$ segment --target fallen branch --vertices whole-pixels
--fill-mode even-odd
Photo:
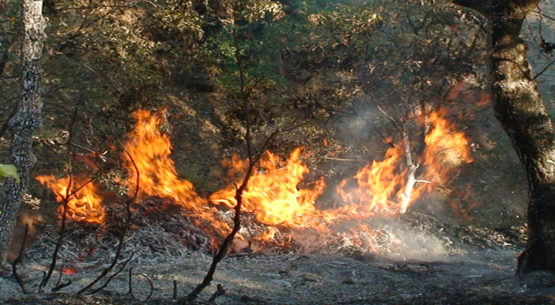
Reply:
[[[151,297],[153,293],[154,289],[154,285],[152,281],[147,275],[143,274],[138,274],[141,276],[145,278],[148,282],[150,287],[150,291],[148,296],[143,301],[143,302],[147,302]],[[132,284],[132,275],[133,277],[132,269],[134,268],[130,268],[128,276],[128,280],[129,288],[128,295],[135,299],[135,297],[133,293]]]

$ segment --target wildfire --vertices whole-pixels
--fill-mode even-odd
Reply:
[[[124,145],[124,166],[127,170],[128,174],[128,179],[129,193],[133,193],[137,184],[137,170],[139,173],[139,181],[138,185],[140,192],[147,195],[165,198],[173,198],[177,204],[180,204],[191,210],[195,211],[206,207],[206,200],[198,196],[194,189],[193,184],[189,181],[178,178],[174,163],[170,157],[172,148],[171,141],[168,135],[160,131],[160,126],[165,123],[164,116],[166,111],[163,109],[153,114],[147,110],[138,110],[133,115],[137,122],[133,131],[128,134],[128,140]]]
[[[249,180],[247,189],[243,194],[243,202],[242,206],[245,211],[252,212],[259,221],[268,225],[284,224],[289,226],[298,228],[308,226],[307,219],[311,219],[318,214],[315,205],[316,198],[321,195],[325,187],[324,179],[317,180],[312,188],[299,188],[305,174],[310,172],[300,159],[302,148],[296,148],[285,163],[278,156],[267,151]],[[213,194],[210,198],[212,202],[226,205],[231,208],[236,205],[235,194],[235,185],[240,184],[244,178],[245,173],[248,166],[248,160],[241,160],[238,156],[234,155],[228,164],[230,181],[227,187]]]
[[[382,214],[390,214],[405,213],[411,204],[425,192],[430,192],[439,185],[443,185],[449,178],[449,171],[463,163],[472,162],[468,148],[468,140],[463,132],[457,131],[456,125],[446,120],[443,116],[447,114],[447,110],[442,108],[427,116],[425,123],[428,131],[424,140],[426,145],[423,153],[414,159],[408,142],[408,137],[405,136],[403,141],[387,150],[383,161],[374,161],[360,170],[354,177],[357,182],[358,188],[351,190],[347,188],[348,180],[344,180],[339,186],[337,191],[344,201],[353,205],[364,213],[366,217],[377,213]],[[413,160],[419,162],[415,164]]]
[[[98,188],[93,182],[77,177],[56,179],[53,175],[37,176],[35,179],[52,190],[55,195],[57,201],[61,203],[67,201],[67,209],[66,214],[68,218],[77,221],[82,221],[90,223],[96,223],[100,224],[104,222],[105,216],[105,212],[102,203],[102,199],[99,195]],[[60,205],[58,209],[60,216],[64,210],[64,206]]]
[[[441,109],[427,115],[421,124],[426,133],[422,153],[414,156],[407,135],[398,143],[389,142],[390,146],[382,161],[373,161],[364,167],[350,180],[344,180],[336,190],[343,202],[337,209],[320,210],[316,206],[316,200],[324,191],[326,184],[322,177],[309,185],[303,182],[310,169],[302,161],[302,148],[295,149],[285,161],[267,150],[254,169],[242,198],[242,208],[245,213],[252,214],[256,220],[266,226],[266,231],[252,237],[258,240],[274,239],[282,227],[292,231],[309,229],[324,235],[333,234],[331,227],[341,220],[355,222],[376,215],[393,215],[405,212],[420,195],[448,182],[450,171],[461,164],[472,161],[467,146],[467,137],[445,118],[446,110]],[[210,233],[221,235],[229,231],[229,226],[215,217],[216,208],[210,207],[209,203],[232,210],[236,204],[235,196],[237,185],[242,184],[249,162],[234,155],[225,165],[229,168],[228,185],[206,199],[199,196],[191,182],[179,178],[174,163],[170,158],[172,147],[168,134],[161,131],[161,126],[166,124],[164,109],[154,113],[144,110],[140,110],[132,114],[137,121],[134,130],[127,135],[128,139],[124,146],[123,164],[127,171],[127,185],[130,196],[138,189],[141,196],[152,196],[171,199],[175,204],[183,206],[184,213],[199,222],[210,223]],[[36,179],[53,190],[58,201],[63,202],[69,197],[67,215],[73,220],[97,223],[103,223],[105,214],[94,184],[88,183],[79,189],[81,180],[74,177],[71,190],[67,191],[68,178],[57,179],[52,176],[41,176]],[[371,243],[377,236],[370,228],[361,226],[354,230],[357,239],[362,243]]]

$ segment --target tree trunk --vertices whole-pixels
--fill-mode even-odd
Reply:
[[[41,71],[41,62],[44,38],[45,21],[42,15],[42,0],[22,0],[22,15],[24,34],[21,54],[22,58],[22,77],[21,75],[23,94],[16,115],[9,120],[9,128],[13,136],[11,151],[11,162],[17,166],[20,178],[19,184],[12,178],[8,178],[4,184],[0,199],[0,264],[5,266],[7,255],[7,249],[12,237],[18,211],[22,201],[22,196],[26,192],[29,181],[30,170],[37,160],[32,151],[32,138],[35,130],[41,126],[41,115],[42,103],[40,97]]]
[[[517,274],[523,274],[539,270],[555,271],[555,137],[552,122],[538,91],[536,82],[532,76],[527,59],[527,47],[520,37],[521,28],[526,15],[536,7],[539,0],[482,1],[476,0],[455,0],[454,3],[476,9],[488,18],[490,25],[490,62],[491,86],[495,115],[510,139],[525,170],[529,187],[528,226],[528,242],[525,250],[518,258]]]

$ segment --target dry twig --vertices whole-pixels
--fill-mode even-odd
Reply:
[[[263,155],[265,149],[273,138],[277,135],[278,130],[274,131],[266,140],[260,148],[257,154],[254,154],[252,141],[250,115],[250,96],[251,90],[247,91],[246,86],[245,74],[243,68],[238,40],[234,31],[235,59],[238,66],[240,78],[240,88],[241,98],[246,114],[245,122],[246,126],[245,141],[246,141],[249,164],[242,183],[238,186],[236,185],[235,197],[236,203],[234,211],[233,227],[231,231],[225,238],[213,259],[210,267],[203,281],[194,288],[188,295],[177,300],[177,304],[181,305],[186,304],[196,299],[201,292],[211,283],[218,264],[225,256],[228,248],[231,244],[236,234],[241,228],[241,214],[243,194],[253,173],[255,166]],[[221,291],[225,292],[222,286]],[[220,284],[217,289],[220,290]]]
[[[120,235],[115,255],[111,263],[108,267],[104,269],[100,275],[90,283],[77,292],[77,294],[81,294],[89,289],[99,281],[110,273],[116,265],[121,255],[124,243],[124,240],[130,226],[133,214],[131,206],[137,198],[139,193],[139,183],[140,173],[138,168],[133,158],[129,152],[125,151],[132,163],[136,172],[137,178],[137,182],[133,196],[126,200],[126,217],[124,226],[123,231]],[[109,277],[105,283],[100,287],[92,291],[91,294],[95,293],[104,288],[110,282],[112,278],[120,272],[131,259],[133,255],[131,255],[129,259],[125,262],[122,268],[115,274]]]

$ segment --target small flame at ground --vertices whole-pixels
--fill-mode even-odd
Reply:
[[[282,224],[298,228],[309,226],[312,222],[307,222],[307,218],[312,220],[318,214],[315,204],[316,198],[321,195],[325,187],[324,179],[317,180],[311,188],[299,188],[305,174],[310,172],[300,159],[302,149],[297,147],[286,162],[282,161],[278,156],[267,151],[254,171],[248,183],[248,187],[243,194],[243,202],[242,206],[245,211],[254,213],[256,218],[261,222],[268,225],[275,225]],[[215,193],[210,197],[211,201],[217,204],[223,204],[231,208],[236,205],[235,194],[235,186],[242,182],[248,166],[248,160],[241,160],[238,156],[234,155],[228,164],[230,181],[227,187]]]
[[[35,179],[52,190],[58,202],[62,203],[67,199],[67,217],[76,221],[81,221],[91,223],[96,223],[100,224],[104,222],[105,216],[105,212],[102,203],[102,198],[97,194],[99,193],[96,184],[78,177],[56,179],[53,175],[37,176]],[[63,205],[60,205],[58,209],[59,213],[63,214]],[[68,187],[71,183],[71,187],[68,191]]]

